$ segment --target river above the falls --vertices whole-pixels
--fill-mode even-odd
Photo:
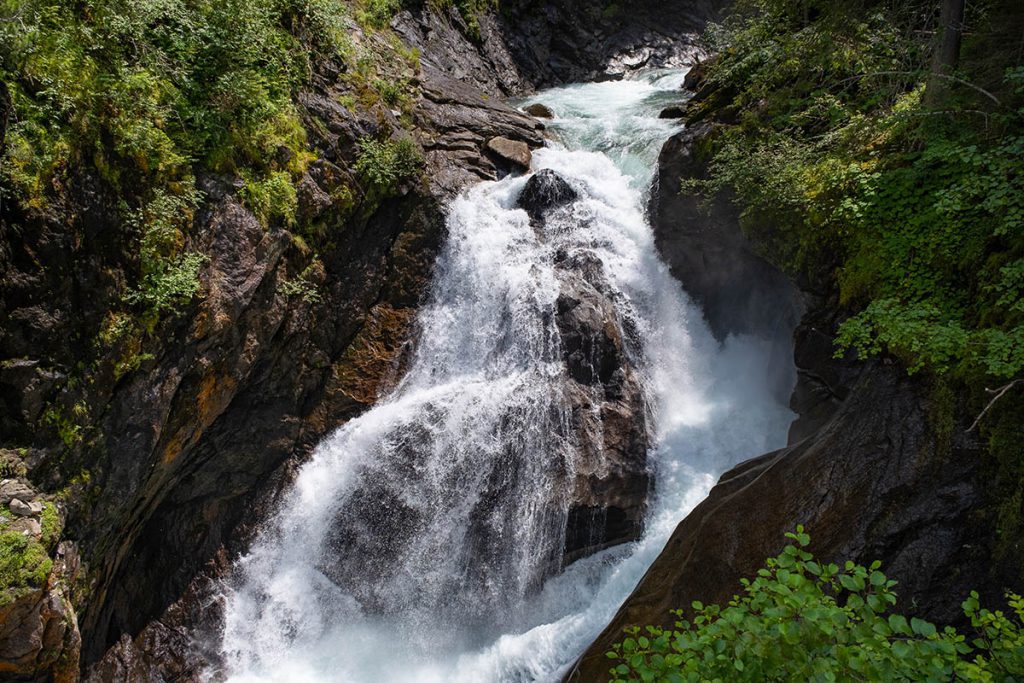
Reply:
[[[418,342],[406,376],[377,406],[341,427],[319,445],[248,553],[238,561],[224,596],[223,676],[232,681],[342,681],[348,683],[518,682],[558,680],[617,611],[685,514],[703,499],[720,474],[742,460],[785,445],[791,413],[779,400],[778,370],[770,371],[771,342],[751,337],[731,337],[720,345],[660,258],[644,211],[661,144],[680,127],[657,114],[680,99],[684,71],[658,71],[615,82],[574,85],[543,91],[522,104],[541,101],[555,112],[552,144],[534,153],[533,170],[551,169],[570,184],[578,198],[539,229],[516,203],[528,177],[512,177],[471,187],[449,208],[448,237],[437,264],[429,298],[418,316]],[[580,406],[566,402],[568,378],[557,321],[559,294],[574,275],[566,264],[578,260],[597,270],[628,344],[628,371],[642,391],[647,467],[651,480],[642,536],[567,564],[562,560],[573,475],[588,468],[595,448],[579,444],[572,427]]]

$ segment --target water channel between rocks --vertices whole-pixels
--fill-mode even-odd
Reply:
[[[226,618],[221,647],[231,681],[341,681],[359,683],[556,681],[610,619],[663,546],[676,523],[703,498],[722,471],[745,459],[784,445],[791,412],[776,400],[778,373],[769,371],[770,342],[734,336],[719,344],[659,257],[644,209],[660,146],[679,126],[657,114],[681,98],[682,71],[660,71],[616,82],[575,85],[543,91],[528,101],[545,103],[557,114],[549,127],[556,141],[534,154],[533,172],[551,169],[568,183],[576,197],[533,218],[516,205],[529,176],[475,185],[453,201],[429,299],[419,314],[417,347],[406,376],[378,405],[322,441],[248,554],[239,560],[225,594]]]

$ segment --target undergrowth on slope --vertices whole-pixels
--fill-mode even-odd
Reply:
[[[1012,681],[1024,676],[1024,598],[1009,593],[1010,614],[981,607],[976,592],[967,597],[961,606],[973,629],[967,634],[950,627],[940,629],[926,620],[906,617],[892,610],[896,602],[895,586],[876,561],[867,567],[847,561],[844,566],[818,561],[806,549],[811,539],[800,526],[786,536],[793,541],[776,558],[770,558],[754,579],[742,579],[743,592],[723,607],[693,602],[690,620],[679,610],[674,628],[666,629],[656,626],[627,628],[627,637],[606,654],[615,664],[610,672],[613,683],[675,683],[713,681]]]
[[[708,190],[733,189],[743,209],[743,225],[778,263],[806,281],[832,284],[853,316],[841,326],[837,340],[840,353],[851,348],[864,357],[888,352],[900,358],[911,373],[924,370],[977,383],[1007,382],[1024,373],[1024,174],[1024,71],[1020,54],[1004,43],[1024,28],[1024,9],[1004,0],[970,4],[964,55],[956,72],[938,81],[929,70],[935,3],[842,3],[829,0],[747,0],[728,21],[710,31],[708,39],[721,56],[709,67],[708,84],[690,115],[695,119],[713,113],[727,124],[716,142]]]

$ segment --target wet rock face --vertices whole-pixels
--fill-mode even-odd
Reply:
[[[599,681],[608,668],[604,653],[628,625],[671,622],[670,610],[689,606],[693,600],[722,604],[740,590],[739,578],[754,576],[766,558],[776,555],[786,543],[784,533],[803,523],[812,537],[811,551],[824,561],[883,561],[885,573],[898,582],[899,610],[944,624],[961,621],[960,601],[973,589],[991,586],[990,600],[1001,600],[998,591],[1016,581],[992,563],[990,521],[975,514],[984,492],[976,446],[962,439],[948,453],[936,448],[926,384],[910,379],[900,367],[871,364],[866,367],[832,420],[811,437],[785,449],[749,460],[724,475],[706,499],[679,525],[663,551],[612,622],[589,649],[567,681]]]
[[[98,683],[146,681],[156,683],[197,683],[219,679],[219,654],[216,650],[221,616],[218,584],[206,577],[198,577],[189,586],[182,597],[168,608],[159,618],[149,623],[136,636],[124,633],[99,662],[88,668],[81,680],[87,683]],[[226,562],[226,555],[220,554],[212,563],[216,570],[222,570]]]
[[[642,534],[644,513],[651,481],[646,462],[649,439],[645,399],[634,361],[636,348],[628,336],[628,322],[616,305],[598,257],[586,248],[556,253],[555,260],[561,290],[556,301],[556,324],[566,371],[565,398],[570,411],[569,437],[578,448],[567,474],[570,494],[563,563],[567,563],[612,545],[637,539]],[[552,170],[543,170],[530,178],[518,200],[542,236],[552,227],[544,222],[567,220],[552,212],[577,200],[577,192]]]
[[[517,202],[517,206],[524,209],[535,223],[542,221],[545,215],[552,210],[571,203],[577,199],[578,193],[562,178],[556,173],[549,169],[543,169],[530,177],[525,186]]]
[[[650,212],[659,251],[688,294],[702,307],[712,331],[720,340],[731,333],[775,334],[778,329],[788,338],[799,321],[803,308],[799,291],[780,270],[759,256],[740,228],[738,212],[728,197],[714,198],[708,210],[703,209],[700,197],[679,193],[680,182],[686,179],[705,179],[715,132],[711,124],[701,124],[682,131],[665,143],[659,157],[657,178],[651,197]]]
[[[523,76],[536,87],[572,82],[615,79],[635,69],[679,66],[690,61],[697,50],[693,44],[708,20],[714,18],[725,3],[714,0],[699,0],[683,3],[667,3],[654,0],[641,0],[625,5],[604,5],[586,0],[511,0],[502,4],[501,18],[505,41]]]
[[[796,379],[793,370],[793,334],[805,309],[807,296],[776,267],[762,257],[740,227],[738,211],[729,196],[713,197],[707,206],[700,197],[678,191],[684,179],[705,179],[716,132],[712,124],[699,124],[685,129],[668,140],[660,152],[657,173],[651,194],[649,212],[657,246],[662,257],[689,296],[703,309],[705,319],[716,338],[723,341],[729,334],[748,334],[770,341],[772,353],[769,370],[772,374],[772,385],[780,402],[788,401]]]
[[[537,118],[550,119],[554,117],[554,112],[547,106],[541,103],[534,103],[524,108],[524,111],[528,114]]]

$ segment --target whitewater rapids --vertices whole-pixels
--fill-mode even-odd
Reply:
[[[751,337],[731,337],[722,345],[712,338],[701,315],[660,260],[644,210],[659,147],[679,126],[657,116],[664,106],[678,101],[684,71],[661,71],[617,82],[568,86],[541,92],[529,101],[543,102],[557,114],[550,128],[558,140],[534,155],[534,170],[553,169],[579,192],[569,224],[552,239],[541,239],[515,201],[528,178],[513,177],[472,187],[450,205],[447,241],[439,258],[429,298],[419,315],[418,345],[406,376],[377,406],[341,427],[319,445],[248,554],[238,561],[224,594],[225,618],[221,647],[226,669],[218,674],[232,681],[339,681],[349,683],[517,682],[558,680],[615,613],[686,513],[702,500],[719,475],[737,462],[784,445],[791,412],[779,402],[778,369],[770,370],[771,342]],[[573,451],[543,427],[563,411],[555,386],[565,376],[552,313],[559,290],[554,253],[575,249],[597,253],[622,317],[631,323],[653,431],[648,459],[655,482],[642,539],[579,560],[537,587],[543,556],[563,542],[564,522],[541,502],[558,498],[550,463],[559,457],[572,466]],[[506,472],[497,496],[482,507],[481,497],[497,471]]]

